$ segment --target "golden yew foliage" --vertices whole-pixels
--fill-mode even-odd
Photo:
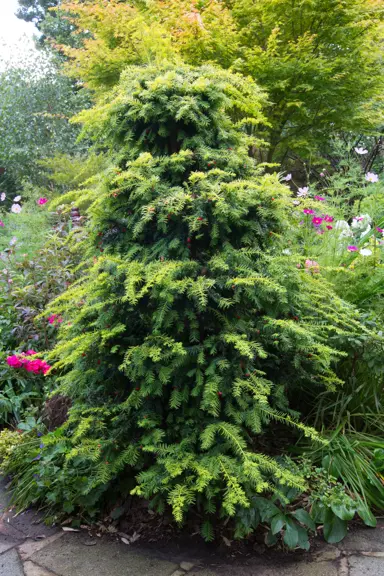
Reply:
[[[169,36],[166,30],[159,23],[155,26],[145,13],[133,6],[116,0],[107,1],[101,0],[89,1],[74,0],[70,2],[65,2],[57,9],[65,13],[67,18],[76,26],[77,31],[87,35],[82,47],[78,48],[62,45],[55,45],[69,58],[66,65],[67,73],[71,76],[80,79],[91,89],[108,89],[118,82],[121,71],[129,64],[154,63],[172,59],[172,48]]]
[[[187,0],[178,0],[154,1],[148,4],[139,1],[130,4],[116,0],[74,0],[64,3],[58,8],[74,25],[79,33],[85,33],[87,37],[80,48],[61,45],[54,45],[68,57],[66,67],[69,75],[82,80],[89,87],[94,90],[107,89],[116,84],[123,69],[128,65],[166,62],[175,62],[179,59],[194,64],[199,64],[213,61],[225,67],[229,66],[234,57],[237,45],[235,27],[229,10],[220,2],[213,0],[199,10],[194,3]]]

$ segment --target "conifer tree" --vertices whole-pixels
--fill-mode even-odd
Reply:
[[[87,134],[92,133],[103,146],[110,145],[117,169],[105,172],[89,210],[87,252],[90,264],[82,278],[52,304],[51,312],[63,316],[58,344],[49,357],[61,382],[61,391],[71,396],[74,406],[65,428],[45,438],[46,451],[24,474],[44,474],[44,457],[56,462],[55,497],[82,506],[94,504],[103,492],[116,490],[118,480],[161,511],[168,502],[177,521],[182,522],[190,509],[198,509],[205,518],[202,531],[207,540],[213,538],[211,518],[235,515],[251,507],[254,495],[288,486],[302,489],[306,483],[297,473],[260,449],[261,435],[272,434],[277,423],[316,436],[288,406],[288,393],[308,386],[331,387],[340,384],[330,366],[341,354],[328,343],[360,328],[354,311],[341,301],[315,272],[305,271],[294,257],[272,252],[278,238],[284,231],[289,190],[273,175],[263,175],[247,151],[254,141],[241,129],[244,122],[258,124],[263,121],[260,111],[263,96],[253,82],[208,66],[196,69],[181,65],[175,68],[128,67],[116,91],[95,109],[80,114]],[[41,481],[33,498],[49,500],[48,489]],[[65,473],[65,482],[58,486],[61,472]]]

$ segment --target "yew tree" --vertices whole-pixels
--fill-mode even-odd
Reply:
[[[288,463],[265,452],[266,443],[280,427],[316,438],[316,433],[301,422],[298,413],[290,408],[288,396],[306,387],[331,388],[340,384],[331,367],[341,353],[331,344],[360,329],[355,312],[342,302],[316,274],[304,270],[295,257],[272,252],[277,238],[288,225],[286,205],[290,190],[279,183],[276,175],[264,175],[248,152],[253,140],[243,129],[244,123],[262,124],[263,95],[255,83],[212,67],[192,68],[181,65],[174,67],[130,67],[123,73],[119,86],[93,109],[77,116],[102,148],[109,147],[114,166],[99,174],[99,184],[93,195],[84,190],[89,202],[87,236],[81,248],[84,254],[83,276],[52,304],[48,312],[61,316],[57,347],[48,356],[62,393],[71,397],[73,407],[66,425],[43,438],[44,450],[15,482],[15,499],[30,474],[33,499],[54,506],[69,501],[71,509],[92,510],[105,494],[110,501],[119,490],[144,497],[160,512],[169,505],[178,523],[198,510],[205,539],[213,538],[212,524],[219,518],[231,517],[238,536],[253,530],[258,494],[271,494],[291,486],[303,491],[306,480]]]

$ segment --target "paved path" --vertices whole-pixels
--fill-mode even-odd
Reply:
[[[128,544],[106,537],[97,538],[89,535],[87,531],[66,532],[59,528],[47,528],[32,511],[17,515],[11,510],[7,510],[7,501],[4,491],[0,486],[0,576],[384,576],[384,521],[375,529],[360,529],[352,533],[338,546],[323,545],[314,552],[298,556],[294,554],[274,554],[274,560],[256,554],[247,556],[240,561],[216,552],[211,557],[199,558],[198,553],[157,551],[141,548],[136,544]]]

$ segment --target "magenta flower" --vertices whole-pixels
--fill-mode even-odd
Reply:
[[[333,226],[329,225],[328,225],[325,227],[329,230],[332,230],[333,228]]]
[[[315,214],[314,210],[310,209],[305,209],[304,208],[303,213],[307,215],[311,215]]]
[[[376,227],[376,229],[379,233],[383,233],[384,231],[384,229],[380,228],[381,227]]]
[[[26,353],[24,353],[28,356],[31,356],[37,354],[37,352],[31,349],[29,351],[28,349]]]
[[[321,217],[313,217],[312,222],[313,225],[316,226],[320,226],[322,224],[323,220]]]
[[[49,366],[44,360],[38,359],[32,360],[24,359],[22,360],[24,368],[29,372],[31,372],[37,375],[40,374],[46,374],[50,368],[50,364]]]
[[[325,201],[325,198],[317,195],[315,195],[314,198],[315,200],[320,201]]]
[[[349,245],[347,248],[348,251],[352,252],[356,252],[358,251],[358,247],[354,245]]]
[[[4,222],[0,220],[0,227],[4,227]]]
[[[52,314],[48,319],[49,324],[53,325],[54,324],[61,323],[63,322],[63,318],[60,316],[56,314]]]
[[[40,198],[39,198],[37,202],[39,206],[40,205],[43,205],[48,202],[48,199],[43,197],[42,197]]]
[[[23,366],[23,362],[20,360],[18,356],[14,355],[7,357],[7,364],[11,367],[15,368],[19,368]]]
[[[324,219],[325,221],[330,223],[334,221],[334,218],[332,216],[326,215],[325,214]]]

